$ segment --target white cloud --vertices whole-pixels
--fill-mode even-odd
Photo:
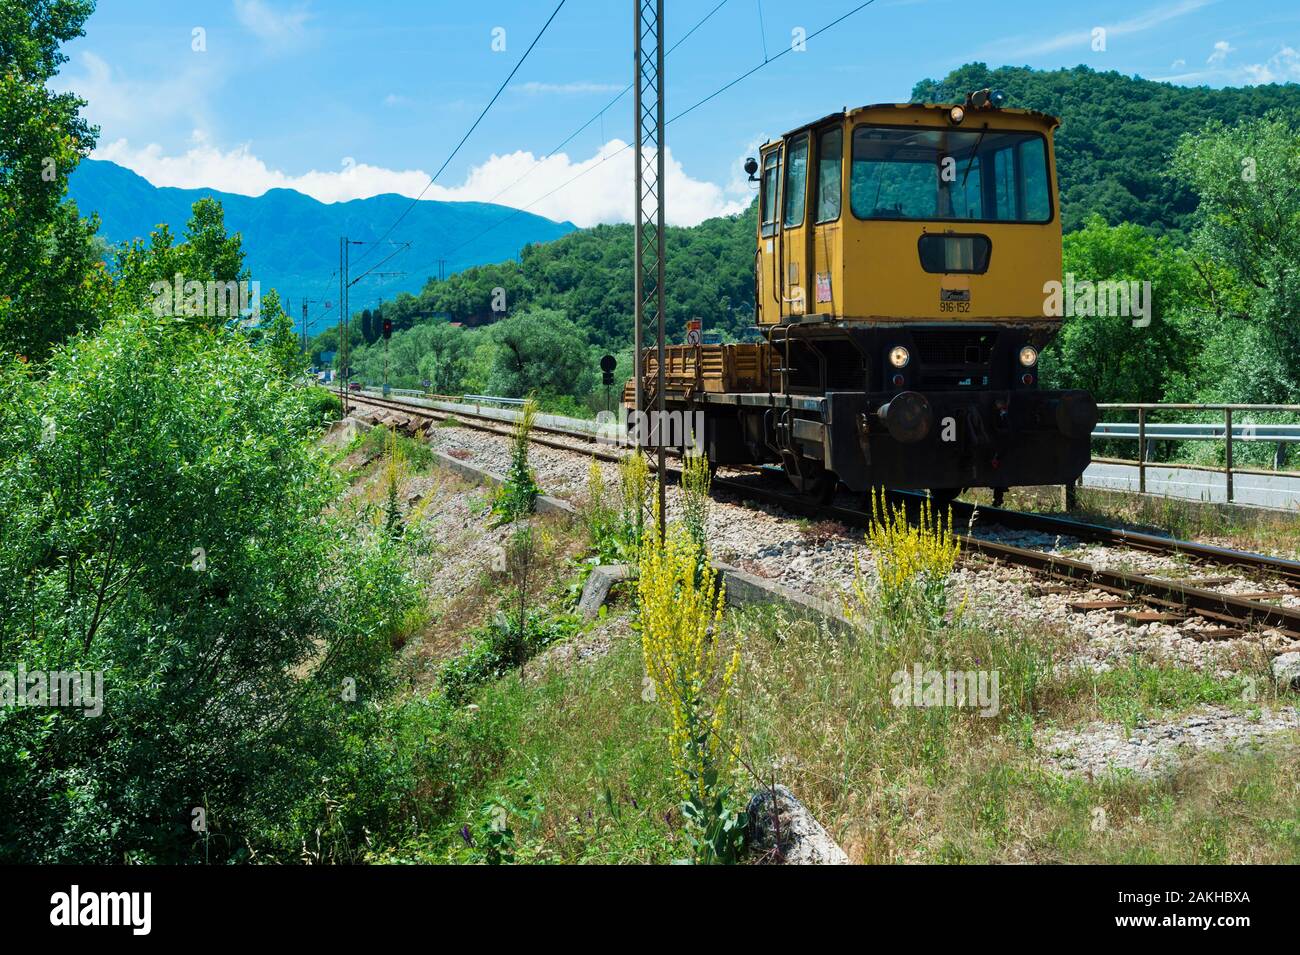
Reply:
[[[157,143],[135,149],[124,138],[102,145],[93,152],[92,158],[111,161],[134,171],[155,185],[194,189],[203,188],[255,197],[275,188],[293,189],[325,202],[336,202],[388,193],[415,196],[428,181],[428,174],[419,170],[395,171],[353,162],[349,156],[342,160],[338,171],[312,171],[297,177],[269,167],[245,145],[226,151],[217,148],[198,130],[191,135],[191,146],[181,155],[167,155]]]
[[[1171,68],[1176,70],[1184,68],[1186,65],[1186,60],[1182,58],[1178,58],[1171,64]]]
[[[305,4],[296,4],[290,9],[274,9],[264,0],[234,0],[235,15],[240,24],[264,42],[274,45],[292,44],[302,39],[310,14]]]
[[[1241,68],[1249,85],[1294,82],[1300,82],[1300,53],[1290,46],[1286,46],[1264,63],[1246,65]]]
[[[1234,52],[1234,49],[1227,40],[1220,40],[1215,43],[1212,52],[1205,62],[1212,66],[1222,65],[1229,53]]]
[[[1233,67],[1226,67],[1221,59],[1216,60],[1213,53],[1209,61],[1213,67],[1209,69],[1151,78],[1157,81],[1177,83],[1215,83],[1223,85],[1255,85],[1292,82],[1300,82],[1300,52],[1290,46],[1285,46],[1264,62]]]
[[[631,185],[635,168],[633,151],[620,139],[609,140],[591,159],[576,161],[561,153],[539,161],[532,153],[520,151],[505,155],[492,155],[485,163],[472,169],[463,185],[451,188],[433,187],[428,197],[459,201],[493,201],[530,210],[553,219],[567,219],[582,227],[602,222],[627,222],[634,216],[634,202]],[[728,190],[710,182],[691,178],[669,148],[665,156],[666,193],[666,219],[672,225],[693,225],[709,217],[738,213],[748,206],[749,196],[728,195]],[[517,185],[510,185],[527,173],[527,178]]]
[[[527,83],[511,85],[510,90],[532,95],[547,94],[582,94],[620,92],[625,86],[588,82],[575,82],[560,84],[546,83],[533,81]]]
[[[159,128],[210,128],[213,114],[209,99],[219,88],[224,78],[220,58],[209,54],[192,52],[187,41],[180,58],[170,61],[166,78],[152,77],[139,81],[120,78],[106,59],[88,50],[76,55],[72,69],[64,70],[49,85],[58,92],[73,92],[88,101],[84,112],[89,121],[118,136],[132,137],[153,136]]]
[[[575,160],[562,153],[542,160],[525,151],[493,156],[471,169],[461,185],[435,185],[424,194],[429,200],[495,202],[583,226],[606,222],[630,222],[634,211],[632,193],[633,153],[624,142],[615,138],[586,160]],[[430,175],[422,170],[393,170],[344,159],[338,172],[313,170],[297,177],[269,167],[246,144],[223,152],[196,131],[183,155],[168,155],[156,143],[137,149],[124,139],[99,147],[92,156],[127,167],[159,187],[206,188],[256,197],[273,188],[293,189],[328,203],[392,193],[414,198],[425,188]],[[690,177],[669,150],[666,155],[667,219],[673,225],[692,225],[711,217],[742,212],[753,198],[743,182],[734,181],[726,187]]]
[[[1210,5],[1217,0],[1179,0],[1177,2],[1160,6],[1126,20],[1111,24],[1095,24],[1103,28],[1108,42],[1113,38],[1142,32]],[[1010,38],[996,46],[1003,54],[1026,57],[1043,55],[1077,47],[1089,47],[1093,38],[1093,25],[1088,28],[1064,32],[1035,42],[1025,37]]]

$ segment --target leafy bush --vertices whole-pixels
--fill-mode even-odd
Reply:
[[[339,487],[308,439],[314,422],[297,392],[270,359],[232,335],[133,318],[108,321],[97,336],[80,336],[53,353],[42,380],[17,363],[1,368],[0,501],[8,525],[0,543],[0,669],[103,671],[104,713],[94,718],[72,709],[24,707],[0,709],[0,858],[47,862],[196,861],[246,858],[249,851],[297,854],[307,833],[342,826],[350,846],[390,803],[377,780],[350,771],[383,765],[364,756],[383,726],[365,710],[391,690],[391,643],[418,611],[416,591],[395,544],[355,538],[325,515]],[[339,808],[318,796],[336,786],[354,789],[356,800]]]
[[[342,417],[342,405],[336,393],[322,387],[311,387],[304,390],[304,400],[310,421],[323,423],[338,420]]]
[[[609,557],[611,562],[616,561],[618,518],[617,511],[606,502],[607,490],[599,460],[593,456],[589,461],[586,487],[580,515],[587,531],[588,542],[602,563]]]
[[[477,688],[517,667],[549,645],[572,636],[581,627],[578,618],[568,615],[550,616],[540,612],[530,612],[521,620],[512,612],[500,612],[493,620],[476,631],[469,649],[444,664],[439,676],[439,683],[449,701],[456,706],[468,703]]]
[[[648,462],[645,455],[635,449],[624,455],[620,462],[621,520],[620,532],[632,555],[638,554],[646,529],[646,521],[650,506],[650,490]]]

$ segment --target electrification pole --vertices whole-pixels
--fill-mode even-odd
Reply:
[[[340,396],[344,418],[348,413],[348,400],[344,370],[345,353],[344,336],[346,308],[344,302],[344,297],[346,284],[345,267],[345,251],[347,247],[347,237],[340,237],[339,262],[339,277],[340,283],[338,305],[339,309],[338,318],[338,342],[336,354],[336,368],[339,382]]]
[[[635,380],[635,405],[638,425],[644,424],[645,407],[643,357],[645,319],[648,313],[656,321],[657,341],[656,424],[649,432],[657,436],[658,527],[662,539],[666,517],[665,379],[664,210],[664,0],[634,0],[635,50],[636,228],[635,233],[636,281],[634,324]]]

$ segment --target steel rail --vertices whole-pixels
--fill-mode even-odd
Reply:
[[[1300,608],[1288,608],[1200,588],[1174,580],[1104,568],[1081,561],[977,537],[955,529],[964,553],[1018,566],[1045,576],[1132,598],[1164,610],[1193,614],[1221,624],[1252,625],[1277,629],[1291,640],[1300,640]],[[1051,527],[1074,536],[1097,535],[1095,539],[1138,548],[1176,552],[1208,561],[1268,570],[1285,575],[1297,562],[1110,528],[1041,515],[956,503],[952,522],[959,527],[958,514],[994,516],[999,524],[1025,529]],[[824,504],[743,480],[714,477],[713,487],[741,498],[768,504],[795,514],[837,521],[847,526],[865,528],[873,521],[869,511]],[[440,421],[474,417],[500,424],[499,420],[467,412],[455,413],[363,394],[354,398],[359,402]],[[533,443],[567,451],[587,453],[585,448],[534,436]],[[512,433],[505,428],[465,421],[465,426],[506,437]],[[620,461],[624,454],[592,448],[593,455],[607,461]],[[594,443],[595,436],[549,429],[553,432]],[[679,476],[677,469],[668,468],[665,476]],[[915,500],[916,495],[901,494],[901,500]]]
[[[982,506],[957,501],[952,504],[954,522],[970,525],[996,524],[1009,529],[1032,530],[1072,537],[1117,547],[1128,547],[1155,553],[1179,555],[1222,566],[1240,567],[1276,575],[1292,585],[1300,586],[1300,561],[1161,536],[1144,532],[1111,527],[1068,518]]]

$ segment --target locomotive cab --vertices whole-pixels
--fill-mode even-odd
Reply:
[[[824,494],[839,481],[858,491],[874,487],[947,489],[1071,483],[1087,468],[1096,407],[1087,392],[1039,390],[1038,354],[1060,327],[1060,319],[1048,311],[1046,283],[1061,279],[1061,233],[1053,142],[1057,119],[1039,112],[1001,108],[1002,94],[980,91],[957,106],[918,104],[868,106],[828,116],[766,144],[751,167],[759,183],[759,217],[755,267],[756,322],[765,339],[752,358],[762,370],[743,382],[725,380],[730,361],[712,361],[695,345],[673,355],[668,397],[675,407],[703,410],[705,448],[718,464],[781,463],[798,488]],[[707,367],[719,368],[722,381],[711,381]]]

